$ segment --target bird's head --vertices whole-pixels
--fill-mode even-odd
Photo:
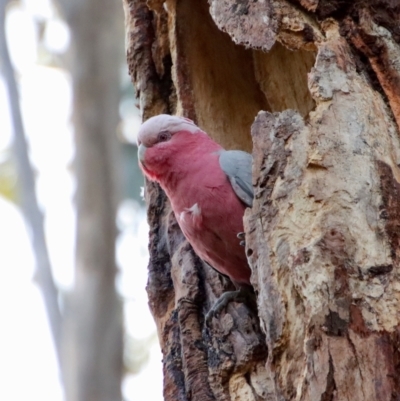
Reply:
[[[168,169],[173,161],[179,153],[184,152],[192,141],[193,135],[207,135],[189,119],[170,115],[162,114],[151,118],[142,124],[139,130],[137,139],[138,143],[138,157],[140,167],[148,178],[154,180],[158,180],[163,173]]]

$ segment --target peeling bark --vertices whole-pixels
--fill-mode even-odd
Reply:
[[[159,59],[158,51],[139,51],[142,64],[132,64],[128,47],[128,58],[134,83],[141,82],[140,90],[147,91],[144,118],[159,112],[152,99],[163,100],[164,108],[192,118],[217,141],[227,148],[253,149],[254,206],[245,213],[246,252],[252,271],[252,281],[257,297],[257,312],[245,304],[231,304],[208,329],[204,324],[204,315],[220,293],[231,285],[198,260],[180,232],[164,194],[153,184],[147,186],[150,231],[149,299],[158,327],[164,357],[165,399],[272,400],[400,400],[399,373],[400,247],[400,158],[398,82],[400,53],[398,25],[400,7],[388,1],[378,0],[350,2],[313,0],[285,1],[217,1],[169,0],[149,2],[148,15],[152,16],[153,37],[131,37],[137,50],[146,41],[173,61],[170,71],[155,68]],[[154,85],[161,79],[170,80],[174,96],[161,94]],[[125,0],[126,8],[146,7],[145,2]]]
[[[229,284],[214,271],[199,260],[181,233],[165,196],[157,184],[148,184],[147,195],[153,201],[149,204],[150,242],[150,254],[148,291],[150,307],[156,320],[161,345],[164,357],[164,396],[166,400],[184,400],[188,399],[201,400],[229,399],[230,386],[238,380],[246,382],[245,376],[257,381],[266,349],[263,335],[259,329],[256,314],[244,305],[236,304],[229,305],[229,312],[211,329],[205,327],[204,320],[205,313],[223,291],[229,288]],[[261,382],[257,391],[265,391]],[[235,378],[230,377],[236,372]]]
[[[398,329],[399,294],[398,289],[398,214],[400,210],[397,200],[400,146],[396,127],[382,97],[371,89],[368,81],[357,73],[349,46],[340,35],[336,24],[329,23],[324,26],[328,40],[320,47],[315,64],[309,76],[309,87],[316,104],[306,125],[297,113],[289,111],[278,114],[260,113],[253,124],[255,195],[253,209],[246,212],[247,251],[253,271],[252,282],[258,293],[259,316],[266,335],[269,352],[267,367],[272,373],[277,386],[275,393],[285,399],[319,400],[323,399],[390,400],[393,394],[400,394],[398,386],[391,376],[398,366],[393,356],[400,345],[392,336]]]

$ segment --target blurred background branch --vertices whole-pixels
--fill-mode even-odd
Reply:
[[[58,1],[71,31],[71,51],[69,60],[73,91],[73,118],[75,133],[76,151],[74,165],[77,180],[76,199],[77,221],[75,284],[66,304],[65,338],[63,358],[65,370],[65,387],[68,401],[94,400],[104,401],[121,399],[121,383],[123,371],[122,301],[116,291],[115,282],[117,273],[115,256],[117,202],[121,200],[118,167],[118,152],[117,129],[119,121],[118,109],[120,98],[120,71],[123,48],[123,22],[121,4],[106,0],[84,0],[70,2]]]
[[[116,2],[81,0],[77,1],[51,0],[13,0],[7,4],[1,0],[2,48],[3,54],[6,34],[9,54],[2,58],[0,81],[0,236],[0,313],[5,323],[0,336],[0,371],[4,370],[8,379],[0,388],[0,398],[12,401],[29,398],[53,401],[90,400],[160,400],[162,396],[162,375],[161,356],[153,320],[148,309],[146,291],[148,252],[148,226],[139,187],[144,181],[137,164],[135,136],[140,118],[123,51],[124,25],[121,3]],[[52,345],[49,323],[56,321],[54,333],[56,348]],[[39,241],[34,239],[32,224],[38,224]],[[28,219],[24,227],[21,215],[22,207]],[[51,318],[52,308],[56,308],[56,320]],[[14,156],[14,144],[19,146],[23,145]],[[46,275],[38,271],[47,266]],[[45,248],[38,252],[37,245]],[[43,297],[41,291],[50,292]]]
[[[25,220],[30,230],[32,245],[36,261],[36,270],[35,277],[41,291],[47,311],[52,335],[59,363],[60,365],[61,334],[62,320],[58,302],[58,292],[53,279],[51,266],[45,236],[43,215],[39,207],[36,194],[34,173],[31,165],[20,105],[18,89],[14,71],[10,58],[7,44],[5,28],[5,14],[7,5],[10,0],[0,0],[0,53],[1,71],[5,80],[8,94],[14,134],[13,144],[14,156],[19,178],[19,199]]]

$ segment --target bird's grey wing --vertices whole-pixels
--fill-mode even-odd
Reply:
[[[236,150],[232,150],[228,151],[222,151],[220,154],[219,162],[222,169],[228,177],[234,191],[240,200],[242,200],[247,206],[252,207],[254,195],[252,183],[252,156],[247,152]]]

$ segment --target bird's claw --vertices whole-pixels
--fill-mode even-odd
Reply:
[[[213,317],[218,316],[221,311],[232,301],[244,302],[249,296],[250,292],[244,287],[243,287],[235,291],[227,291],[221,295],[207,314],[205,319],[207,325],[209,325]]]
[[[239,244],[244,247],[246,245],[245,236],[245,232],[240,232],[237,234],[237,238],[241,240]]]

